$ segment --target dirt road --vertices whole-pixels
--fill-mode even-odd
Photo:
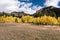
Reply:
[[[35,25],[24,23],[0,23],[0,40],[60,40],[60,26],[56,26],[44,25]]]

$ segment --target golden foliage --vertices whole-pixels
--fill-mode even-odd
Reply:
[[[21,18],[17,18],[17,22],[20,23],[22,22],[22,19]]]
[[[9,16],[5,17],[7,16],[1,16],[0,18],[0,22],[15,22],[16,17]]]
[[[22,16],[21,18],[9,16],[7,16],[3,15],[5,16],[0,16],[0,22],[6,23],[7,22],[12,22],[10,23],[16,22],[20,23],[23,22],[28,23],[41,24],[60,24],[60,18],[59,16],[57,20],[55,17],[54,17],[43,15],[45,16],[38,17],[28,16],[30,15],[26,16]]]
[[[42,24],[58,24],[58,22],[56,18],[54,17],[43,15],[45,16],[41,16],[41,20],[40,18]]]
[[[33,21],[33,17],[28,15],[29,16],[22,16],[22,18],[21,18],[23,22],[27,22],[25,23],[29,22],[32,22]]]
[[[60,17],[58,17],[58,24],[60,24]]]

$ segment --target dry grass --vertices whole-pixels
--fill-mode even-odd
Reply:
[[[54,26],[50,25],[52,26],[48,25],[35,25],[24,23],[0,23],[0,40],[60,40],[60,27],[58,26]]]

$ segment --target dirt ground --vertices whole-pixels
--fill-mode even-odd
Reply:
[[[52,25],[36,25],[25,23],[0,23],[0,40],[60,40],[60,26]]]

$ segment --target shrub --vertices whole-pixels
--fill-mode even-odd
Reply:
[[[0,18],[0,22],[15,22],[16,17],[8,16],[1,16]]]
[[[41,16],[41,18],[40,21],[41,19],[41,24],[58,24],[58,22],[56,18],[54,17],[43,15],[45,16]]]
[[[12,22],[10,23],[16,22],[20,23],[23,22],[28,23],[41,24],[60,24],[60,18],[59,16],[57,20],[55,17],[54,17],[43,15],[45,16],[38,17],[28,16],[30,15],[26,16],[22,16],[21,18],[9,16],[7,16],[3,15],[5,16],[0,16],[0,22],[4,22],[2,23],[6,22],[4,23],[8,22]]]
[[[22,21],[25,22],[32,22],[33,17],[28,15],[29,16],[22,16]]]
[[[34,24],[40,24],[40,17],[36,17],[38,18],[34,18],[33,21]]]
[[[17,22],[20,23],[22,22],[22,19],[21,18],[17,18]]]
[[[60,24],[60,17],[58,17],[58,24]]]
[[[8,16],[5,18],[5,22],[15,22],[16,17]]]

